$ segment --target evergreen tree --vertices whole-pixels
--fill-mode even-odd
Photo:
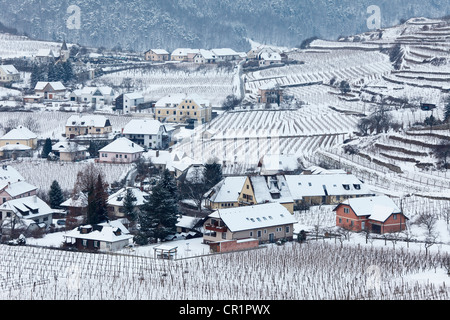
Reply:
[[[132,222],[136,220],[136,215],[135,211],[136,205],[136,198],[131,188],[127,188],[126,191],[125,196],[123,200],[123,210],[125,214]]]
[[[63,73],[63,79],[61,79],[65,82],[71,81],[74,77],[74,74],[71,62],[69,61],[67,61],[63,63],[62,66],[64,72]]]
[[[64,203],[64,198],[62,190],[59,184],[56,180],[54,180],[50,188],[49,195],[50,207],[56,209],[61,209],[60,205],[63,201]]]
[[[163,173],[162,178],[156,186],[152,189],[152,193],[148,202],[145,202],[141,211],[140,220],[141,229],[137,237],[135,237],[135,241],[142,243],[146,243],[150,237],[155,241],[164,239],[166,236],[176,232],[176,225],[179,216],[178,201],[179,196],[175,182],[173,178],[167,170]]]
[[[49,153],[52,152],[52,142],[50,138],[47,138],[43,147],[43,150],[41,156],[43,158],[48,158]]]
[[[204,173],[204,180],[207,191],[221,181],[223,177],[222,172],[222,166],[216,162],[215,162],[208,164],[208,162],[205,166]]]
[[[89,186],[88,191],[87,223],[93,225],[104,222],[108,220],[107,209],[107,203],[108,195],[106,191],[106,185],[103,181],[102,175],[99,173],[96,183]]]

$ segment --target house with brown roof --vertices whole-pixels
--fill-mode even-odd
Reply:
[[[151,49],[146,52],[145,53],[145,60],[148,61],[159,61],[157,62],[169,61],[170,59],[170,53],[163,49]]]

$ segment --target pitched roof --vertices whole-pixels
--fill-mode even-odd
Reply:
[[[293,199],[301,199],[305,196],[319,196],[342,195],[368,195],[373,193],[366,185],[355,176],[351,174],[319,174],[315,175],[284,175]]]
[[[236,51],[230,48],[218,48],[210,50],[217,56],[235,56],[239,55]]]
[[[392,214],[397,213],[401,213],[401,211],[397,205],[393,201],[390,197],[386,196],[376,196],[374,197],[368,197],[352,198],[344,201],[339,205],[349,205],[357,216],[368,216],[372,220],[383,222],[387,220]]]
[[[82,126],[86,127],[90,126],[95,127],[105,127],[108,123],[109,121],[107,117],[100,115],[72,115],[72,116],[68,118],[66,122],[66,126]]]
[[[12,200],[10,200],[4,203],[0,206],[1,209],[6,210],[10,210],[14,212],[20,218],[24,217],[28,219],[34,219],[38,217],[47,215],[53,213],[53,209],[50,208],[43,200],[38,197],[34,195],[35,196],[31,196]]]
[[[217,210],[208,216],[211,218],[221,219],[232,232],[257,229],[283,225],[293,224],[297,223],[295,217],[282,205],[278,203],[268,203],[259,205],[230,208]]]
[[[149,49],[151,50],[147,51],[148,52],[152,51],[153,52],[156,54],[161,55],[165,55],[169,54],[166,50],[162,49]]]
[[[155,135],[159,133],[162,126],[164,129],[164,125],[161,122],[157,120],[145,119],[134,119],[129,122],[129,123],[125,125],[123,132],[125,134],[136,134],[151,135]]]
[[[127,153],[137,153],[145,151],[142,147],[126,138],[122,137],[117,139],[106,146],[100,150],[98,151],[101,152],[108,152]]]
[[[101,241],[113,243],[114,242],[130,239],[134,238],[133,237],[120,221],[116,220],[98,224],[95,226],[94,230],[88,233],[81,233],[81,229],[87,227],[93,227],[89,225],[79,227],[68,232],[64,236],[66,237],[82,239],[96,240]],[[120,234],[116,233],[120,230]]]
[[[52,146],[52,151],[61,152],[68,152],[83,151],[87,151],[87,148],[78,144],[74,142],[68,141],[60,141]]]
[[[209,200],[212,202],[220,203],[231,202],[237,202],[239,195],[242,190],[247,177],[245,176],[238,176],[236,177],[226,177],[209,191],[209,194],[213,193]]]
[[[17,69],[12,65],[0,65],[0,69],[2,69],[3,70],[5,74],[17,74],[19,73]]]
[[[168,95],[162,98],[155,103],[155,107],[164,108],[168,104],[172,106],[173,105],[177,105],[184,101],[185,100],[193,100],[198,106],[202,106],[203,105],[207,107],[210,105],[210,101],[203,98],[197,94],[189,93],[191,94],[183,93],[177,93],[179,94],[174,94]]]
[[[123,202],[126,195],[127,190],[130,189],[133,195],[136,199],[135,204],[135,206],[139,206],[143,205],[146,201],[148,201],[149,194],[146,192],[142,191],[138,188],[134,188],[128,187],[127,188],[123,188],[108,197],[108,199],[107,203],[110,205],[119,206],[123,206]]]
[[[23,140],[36,139],[37,135],[24,126],[20,126],[10,131],[2,137],[1,136],[0,140],[12,140],[10,139],[19,140]]]
[[[23,176],[15,169],[13,167],[6,165],[2,165],[0,168],[0,189],[4,187],[10,183],[12,183],[24,180]]]
[[[40,91],[44,89],[47,85],[50,85],[54,91],[61,91],[66,90],[66,87],[60,82],[61,81],[51,82],[40,81],[36,83],[35,90]]]
[[[5,190],[11,197],[15,197],[35,190],[37,189],[37,187],[28,183],[24,181],[17,181],[19,182],[14,182],[8,185]]]

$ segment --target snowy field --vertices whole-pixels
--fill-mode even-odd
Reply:
[[[76,162],[54,162],[43,159],[31,159],[23,158],[22,160],[11,162],[12,163],[5,162],[5,164],[9,164],[15,168],[25,179],[29,183],[37,187],[44,192],[48,192],[53,181],[56,180],[60,185],[62,189],[71,192],[76,182],[77,173],[84,170],[89,165],[90,161]],[[106,182],[109,184],[120,181],[127,177],[128,172],[135,167],[133,164],[97,164],[94,165],[97,167],[104,173]]]
[[[115,87],[120,86],[128,80],[134,91],[142,92],[146,101],[156,101],[167,95],[180,93],[197,94],[211,102],[214,107],[220,107],[227,96],[234,93],[237,90],[235,82],[235,68],[218,67],[215,65],[201,65],[188,63],[184,63],[179,65],[150,66],[111,73],[97,78],[92,84],[97,86],[104,85]]]
[[[44,41],[40,41],[32,40],[24,36],[20,36],[2,33],[0,33],[0,55],[3,59],[14,58],[32,57],[36,55],[40,49],[50,49],[54,51],[59,53],[61,47],[61,43],[52,42]]]
[[[179,248],[178,260],[170,261],[153,259],[153,245],[114,255],[78,253],[41,248],[0,246],[0,254],[5,257],[0,263],[3,271],[0,280],[0,298],[40,300],[44,299],[79,300],[95,299],[108,300],[254,300],[289,300],[332,299],[344,300],[363,299],[401,300],[428,299],[448,299],[450,281],[443,264],[442,260],[448,252],[448,246],[435,246],[426,257],[419,245],[412,242],[408,248],[400,242],[393,248],[391,244],[378,240],[366,246],[362,237],[356,235],[341,244],[332,240],[314,240],[302,245],[295,242],[281,246],[269,245],[256,250],[216,255],[204,255],[206,246],[201,244],[201,239],[189,240],[189,246],[183,241],[171,242]],[[53,234],[53,239],[62,239],[61,235]],[[49,243],[49,239],[42,239],[41,243]]]

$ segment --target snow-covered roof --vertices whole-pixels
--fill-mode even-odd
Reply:
[[[247,177],[245,176],[238,176],[236,177],[227,177],[225,178],[215,186],[212,189],[209,193],[214,192],[210,197],[209,200],[216,203],[237,202],[239,195],[242,190]]]
[[[275,202],[282,203],[289,203],[294,201],[291,195],[284,177],[280,175],[278,176],[250,176],[250,179],[254,192],[255,199],[257,203]]]
[[[127,188],[123,188],[108,197],[108,202],[107,200],[108,205],[117,206],[123,206],[123,202],[126,195],[128,188],[132,193],[136,200],[134,204],[136,206],[142,206],[149,199],[149,195],[146,191],[142,191],[138,188],[134,188],[128,187]]]
[[[24,217],[28,219],[33,219],[53,213],[53,210],[41,199],[35,195],[33,196],[10,200],[2,204],[0,207],[3,210],[13,211],[15,215],[21,218]]]
[[[190,94],[184,93],[180,93],[178,94],[174,94],[168,95],[162,98],[155,103],[155,107],[163,108],[167,106],[165,105],[169,105],[172,107],[176,106],[181,103],[185,100],[189,100],[194,101],[197,105],[201,107],[202,106],[208,107],[210,105],[210,101],[203,98],[197,94],[191,93]]]
[[[194,54],[199,53],[200,50],[199,49],[183,48],[176,48],[172,53],[173,56],[187,56],[189,54]]]
[[[312,174],[346,174],[348,173],[344,170],[340,169],[325,169],[321,167],[317,166],[311,166],[307,168],[306,168],[304,172],[301,174],[305,174],[305,171]]]
[[[72,116],[68,118],[66,122],[66,126],[80,126],[89,127],[87,126],[96,127],[105,127],[109,122],[108,118],[102,115],[72,115]]]
[[[6,165],[2,165],[0,168],[0,189],[4,188],[9,183],[13,183],[24,180],[23,176],[15,169],[13,167]]]
[[[57,152],[63,153],[66,152],[87,151],[87,148],[78,144],[74,142],[66,141],[62,141],[57,143],[52,146],[52,151]]]
[[[61,91],[66,90],[66,88],[60,81],[52,82],[50,82],[40,81],[36,83],[35,90],[37,91],[41,91],[48,85],[50,85],[53,89],[55,91]]]
[[[352,174],[326,174],[322,175],[318,174],[319,175],[284,175],[293,199],[301,199],[306,196],[319,196],[342,195],[369,195],[373,193],[368,187]]]
[[[273,154],[266,154],[261,160],[262,165],[261,166],[261,174],[275,174],[279,172],[286,171],[295,171],[298,167],[298,156],[293,155]]]
[[[151,49],[147,52],[151,51],[158,55],[167,55],[169,54],[166,50],[162,49]]]
[[[137,153],[145,151],[142,147],[137,144],[126,138],[122,137],[117,139],[106,146],[100,150],[98,151],[101,152],[108,152],[127,153]]]
[[[219,209],[208,216],[211,218],[221,219],[230,230],[232,232],[257,229],[285,225],[293,224],[297,223],[295,217],[282,205],[278,203],[267,203],[269,204],[264,204],[252,206],[247,206],[224,209]]]
[[[238,56],[238,53],[234,50],[230,48],[218,48],[210,50],[217,56]]]
[[[16,74],[20,73],[18,71],[15,67],[16,66],[10,65],[0,65],[0,69],[2,69],[5,74]]]
[[[282,59],[280,54],[276,52],[262,52],[260,55],[260,59],[268,61],[281,61]]]
[[[37,135],[24,126],[20,126],[10,131],[2,137],[1,136],[0,140],[24,140],[37,139]]]
[[[210,50],[200,49],[200,52],[198,54],[202,56],[203,58],[208,59],[216,59],[216,55]]]
[[[157,120],[147,119],[134,119],[124,126],[123,133],[126,134],[132,134],[153,135],[157,135],[160,131],[162,126],[164,129],[164,125],[161,122]]]
[[[57,53],[50,49],[39,49],[36,55],[36,57],[58,57],[59,55]]]
[[[32,148],[28,146],[18,143],[14,144],[12,144],[6,145],[2,147],[0,147],[0,151],[24,151],[31,150]]]
[[[85,239],[102,241],[112,243],[129,239],[132,239],[133,237],[120,221],[116,220],[103,223],[93,226],[87,225],[79,227],[68,232],[64,236],[64,237],[81,239]],[[84,228],[94,228],[91,232],[87,233],[83,233],[80,231]],[[120,233],[116,232],[120,230]]]
[[[144,99],[144,97],[142,93],[136,92],[132,92],[134,93],[128,93],[124,94],[124,99],[125,97],[131,100]]]
[[[185,228],[190,229],[194,228],[194,226],[198,223],[201,218],[183,215],[179,218],[178,217],[178,221],[176,224],[177,227]]]
[[[11,197],[15,197],[24,194],[28,192],[31,192],[37,189],[37,187],[27,182],[23,181],[17,181],[19,182],[14,182],[8,185],[5,190]]]
[[[83,208],[87,207],[88,203],[88,200],[87,195],[85,195],[85,194],[81,192],[76,195],[68,199],[59,205],[62,207],[70,207]]]
[[[368,216],[372,220],[383,222],[387,220],[391,215],[397,213],[401,213],[401,211],[391,198],[387,196],[376,196],[374,197],[369,197],[353,198],[345,200],[340,204],[348,205],[352,208],[353,212],[358,216]]]

